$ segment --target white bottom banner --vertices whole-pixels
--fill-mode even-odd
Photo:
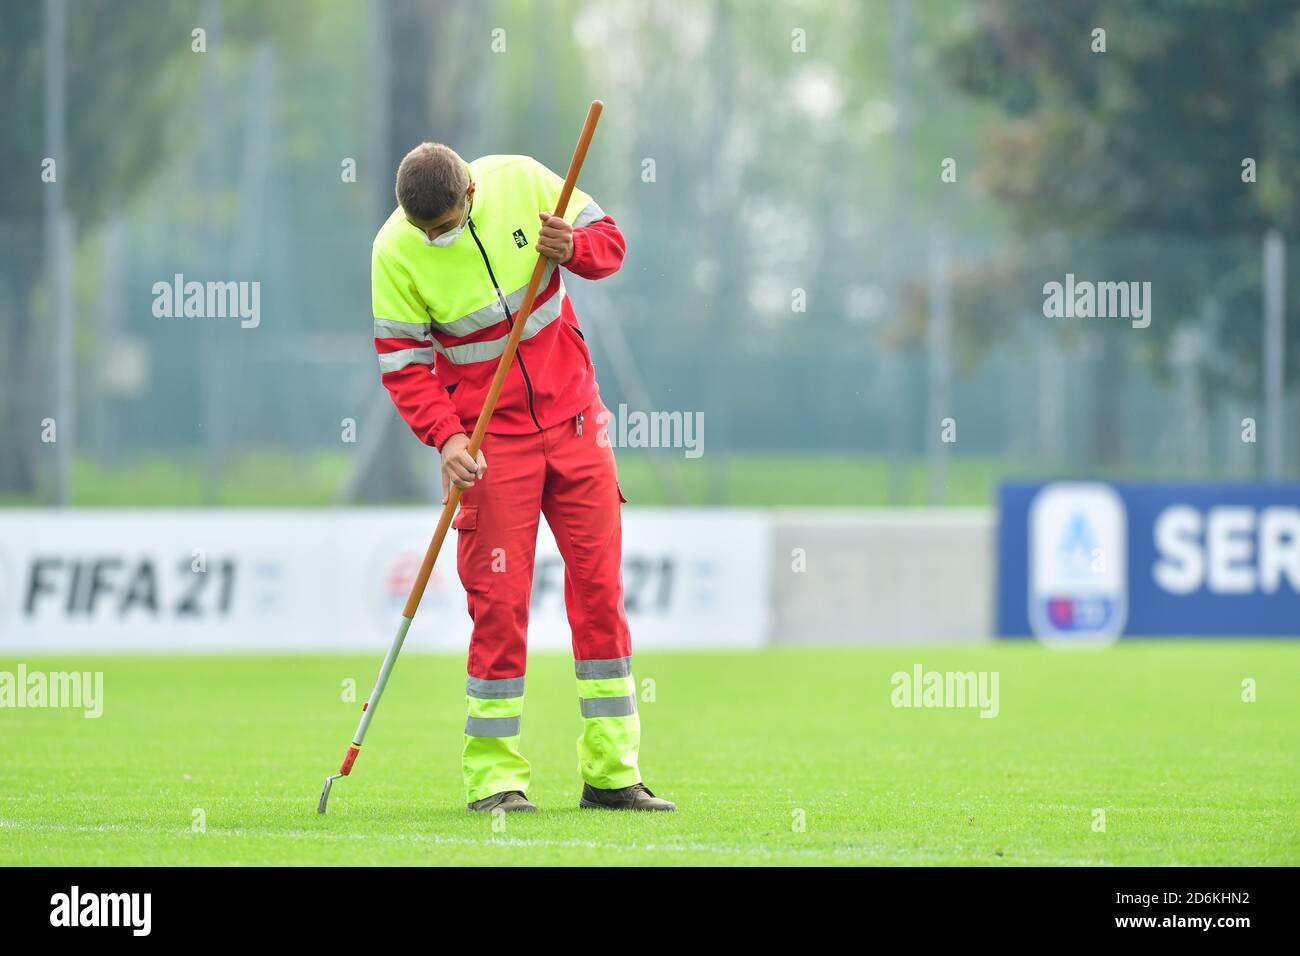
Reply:
[[[0,654],[52,652],[363,650],[384,649],[395,633],[408,592],[438,519],[435,508],[339,510],[0,510]],[[763,513],[726,509],[625,509],[623,571],[626,607],[636,650],[750,648],[767,641],[771,525]],[[449,534],[405,646],[413,651],[466,649],[472,625],[456,569],[455,531]],[[571,638],[564,607],[564,566],[544,519],[539,530],[529,630],[530,649],[570,649]]]

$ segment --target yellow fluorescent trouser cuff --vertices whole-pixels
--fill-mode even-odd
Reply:
[[[530,780],[530,763],[520,754],[519,746],[523,697],[489,699],[467,696],[467,717],[462,758],[462,768],[467,802],[471,803],[500,792],[515,790],[527,792]]]
[[[579,770],[585,782],[599,789],[620,789],[642,782],[638,764],[640,736],[640,726],[636,703],[636,684],[631,674],[624,677],[577,680],[578,692],[584,727],[577,743]]]

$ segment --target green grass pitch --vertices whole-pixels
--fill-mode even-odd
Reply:
[[[1061,652],[1025,644],[940,649],[924,647],[637,655],[635,676],[655,697],[642,702],[642,767],[649,785],[681,806],[673,816],[579,811],[575,745],[580,723],[570,660],[561,655],[531,655],[523,739],[540,813],[504,817],[505,832],[493,831],[494,817],[464,811],[459,778],[464,671],[461,657],[409,654],[401,659],[353,775],[336,783],[327,817],[315,813],[323,777],[337,768],[382,655],[23,658],[28,670],[103,670],[104,714],[95,720],[71,710],[0,709],[0,865],[520,864],[1155,864],[1300,864],[1300,647],[1288,642],[1126,642],[1105,651]],[[997,671],[1000,715],[984,720],[975,710],[905,709],[891,706],[891,675],[919,663],[927,670]],[[346,678],[357,681],[358,703],[341,700]],[[1242,681],[1256,681],[1257,701],[1242,701]],[[19,660],[5,657],[0,671],[15,671]]]

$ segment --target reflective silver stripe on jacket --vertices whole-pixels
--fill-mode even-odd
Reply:
[[[374,322],[374,338],[391,338],[406,339],[424,342],[428,340],[428,323],[412,323],[376,318]]]
[[[397,371],[413,364],[432,365],[434,361],[434,347],[423,347],[421,348],[414,348],[379,354],[378,358],[381,374]]]
[[[434,327],[440,332],[455,336],[464,336],[489,327],[510,317],[503,315],[499,300],[494,299],[489,305],[449,322],[435,322]],[[512,314],[520,308],[527,288],[526,284],[504,296]],[[546,288],[552,277],[556,267],[553,262],[547,262],[539,288],[539,293]]]
[[[577,679],[582,680],[607,679],[631,676],[631,656],[622,658],[594,660],[575,660],[575,668]]]
[[[436,351],[455,364],[469,364],[497,358],[504,352],[505,345],[509,336],[506,334],[496,339],[456,346],[445,346],[437,342],[432,346]],[[529,339],[559,317],[564,299],[564,292],[562,284],[560,289],[527,318],[521,339]]]
[[[578,216],[574,224],[575,228],[587,226],[594,222],[604,218],[605,214],[599,205],[593,200],[585,206]]]
[[[629,716],[636,713],[636,702],[633,696],[614,697],[580,698],[581,713],[584,718],[603,717],[616,717]]]
[[[445,334],[460,337],[465,336],[508,319],[503,313],[499,300],[494,299],[489,305],[449,322],[410,323],[378,318],[374,320],[373,334],[375,338],[403,338],[423,341],[429,338],[431,327]],[[504,296],[512,314],[521,307],[527,284]],[[538,292],[545,289],[551,280],[556,267],[553,262],[548,262]]]

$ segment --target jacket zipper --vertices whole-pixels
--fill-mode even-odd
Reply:
[[[510,312],[507,300],[503,294],[493,272],[487,253],[477,235],[471,215],[467,221],[472,236],[483,260],[488,274],[503,310],[505,317],[509,320]],[[525,384],[529,413],[539,433],[543,430],[535,413],[533,388],[524,361],[521,349],[518,349],[516,355]]]

